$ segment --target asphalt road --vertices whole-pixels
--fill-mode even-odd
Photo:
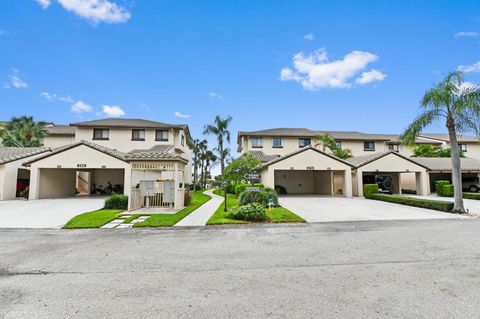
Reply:
[[[68,231],[64,230],[0,230],[0,318],[284,318],[480,318],[480,219],[468,220],[377,221],[300,225],[237,226],[233,227],[154,230],[145,229]]]

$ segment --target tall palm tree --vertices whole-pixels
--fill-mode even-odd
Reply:
[[[193,161],[194,175],[194,179],[193,183],[194,185],[194,189],[196,189],[198,176],[198,170],[200,166],[201,162],[200,157],[202,153],[204,153],[207,148],[207,142],[208,141],[204,140],[195,139],[193,142],[193,151],[192,149],[193,155]]]
[[[206,188],[207,180],[210,170],[215,164],[218,159],[218,158],[211,150],[207,150],[205,153],[205,173],[203,177],[203,187]]]
[[[212,134],[217,136],[217,144],[216,151],[218,152],[220,159],[221,171],[222,179],[224,175],[225,162],[224,149],[224,142],[230,143],[231,135],[229,129],[229,125],[233,119],[230,115],[225,118],[221,118],[218,114],[215,118],[213,125],[206,125],[203,133],[208,135]]]
[[[480,104],[480,90],[479,86],[467,87],[464,84],[462,72],[455,71],[449,73],[443,81],[433,87],[425,93],[421,102],[422,111],[404,132],[400,138],[403,143],[407,145],[413,145],[416,137],[422,130],[436,120],[441,120],[445,122],[449,137],[451,150],[452,176],[452,182],[454,186],[454,206],[453,211],[459,213],[465,213],[462,196],[462,184],[460,154],[456,135],[466,131],[473,131],[479,136]]]
[[[46,122],[35,122],[31,116],[23,116],[21,117],[13,117],[10,121],[6,123],[4,127],[1,131],[2,145],[9,147],[36,147],[41,146],[43,138],[47,136],[47,131],[45,126]]]

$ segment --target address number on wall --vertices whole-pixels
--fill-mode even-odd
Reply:
[[[314,170],[314,167],[312,166],[307,166],[306,169],[309,170]]]
[[[85,164],[77,164],[78,169],[79,168],[84,168],[88,166]]]

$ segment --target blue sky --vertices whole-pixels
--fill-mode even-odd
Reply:
[[[195,138],[200,136],[204,124],[212,121],[216,114],[233,115],[232,132],[235,137],[238,130],[253,130],[274,127],[302,127],[325,130],[356,130],[374,133],[396,133],[404,129],[416,114],[422,93],[449,71],[463,66],[468,82],[480,83],[480,1],[327,1],[237,0],[193,1],[21,0],[16,1],[0,0],[0,119],[27,114],[36,118],[62,124],[112,115],[133,118],[144,118],[173,123],[188,123]],[[428,131],[442,132],[444,127],[438,123]]]

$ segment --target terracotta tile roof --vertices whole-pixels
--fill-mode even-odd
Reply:
[[[452,166],[451,163],[451,158],[431,158],[411,157],[412,160],[421,164],[428,167],[432,171],[451,171]],[[463,171],[480,171],[480,160],[472,158],[460,158],[462,172]]]
[[[267,162],[268,162],[277,158],[281,156],[279,155],[267,155],[265,154],[261,151],[249,151],[251,152],[247,152],[262,163]]]
[[[108,118],[102,119],[80,122],[73,123],[69,126],[88,127],[110,127],[133,128],[186,128],[188,125],[174,125],[161,122],[154,121],[142,119],[136,119],[114,118]]]
[[[130,161],[143,160],[179,160],[189,162],[176,152],[174,147],[170,145],[156,145],[149,149],[137,149],[130,152],[126,154],[125,158]]]
[[[4,164],[21,159],[47,152],[49,152],[52,150],[50,148],[42,147],[0,147],[0,164]]]
[[[388,151],[386,152],[374,153],[366,155],[358,156],[347,159],[345,160],[350,163],[356,168],[358,168],[381,158],[390,154],[392,154],[401,158],[408,161],[413,162],[413,163],[421,166],[427,169],[429,169],[429,167],[419,162],[415,161],[413,157],[408,157],[398,153],[399,152],[392,151]]]
[[[67,125],[54,125],[52,126],[48,126],[46,127],[48,134],[49,135],[68,136],[74,136],[75,134],[75,127],[74,127]]]

